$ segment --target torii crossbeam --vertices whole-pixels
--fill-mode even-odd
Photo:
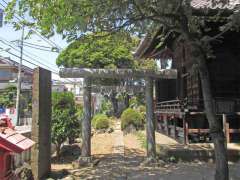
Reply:
[[[84,89],[83,93],[84,103],[84,118],[82,122],[82,138],[83,142],[82,146],[82,150],[80,159],[89,161],[91,158],[91,79],[96,78],[126,79],[129,78],[144,78],[146,82],[146,124],[147,146],[147,158],[156,158],[155,134],[155,127],[153,105],[153,79],[177,79],[177,70],[173,69],[166,69],[157,71],[145,70],[121,69],[101,69],[79,68],[64,68],[60,70],[60,77],[65,78],[84,78]]]
[[[170,79],[176,79],[177,77],[177,70],[173,69],[164,69],[156,71],[148,70],[143,70],[123,69],[99,69],[81,68],[65,68],[60,70],[60,76],[66,78],[112,78],[116,79],[133,78],[144,78],[149,77],[155,79],[155,78]]]

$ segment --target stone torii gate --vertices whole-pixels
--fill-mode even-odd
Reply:
[[[84,109],[84,117],[82,123],[82,140],[83,140],[81,156],[80,159],[89,162],[91,159],[91,78],[109,78],[113,79],[136,78],[144,78],[146,82],[146,95],[145,93],[146,99],[146,125],[147,147],[147,157],[153,159],[156,157],[155,134],[155,129],[153,99],[153,80],[161,78],[162,79],[177,79],[177,70],[173,70],[167,69],[157,71],[143,70],[121,69],[100,69],[78,68],[65,68],[60,70],[60,76],[64,78],[84,78],[84,89],[83,93]]]

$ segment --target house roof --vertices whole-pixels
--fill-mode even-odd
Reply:
[[[11,58],[0,57],[0,65],[2,65],[2,67],[5,66],[16,68],[18,68],[19,64],[19,63],[15,61],[10,59]],[[33,74],[33,69],[30,68],[24,65],[22,65],[22,71],[27,72],[25,73]]]

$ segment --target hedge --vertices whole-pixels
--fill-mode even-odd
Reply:
[[[110,122],[108,117],[104,114],[98,114],[94,116],[92,120],[92,124],[94,128],[99,130],[100,129],[105,129],[109,128],[109,126]]]
[[[144,126],[144,120],[142,114],[136,110],[132,109],[133,108],[129,108],[127,109],[122,113],[121,118],[121,129],[123,130],[130,125],[133,125],[137,130],[143,128]]]

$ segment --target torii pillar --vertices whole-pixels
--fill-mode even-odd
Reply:
[[[84,117],[82,123],[82,146],[81,155],[79,158],[79,163],[90,163],[91,159],[91,79],[89,78],[84,78],[83,86],[83,95],[84,107],[83,105],[84,113]]]
[[[155,135],[155,125],[153,105],[153,80],[151,77],[147,77],[145,81],[146,81],[146,85],[145,89],[146,93],[146,127],[147,145],[147,157],[150,159],[155,159],[156,157],[156,152]]]

